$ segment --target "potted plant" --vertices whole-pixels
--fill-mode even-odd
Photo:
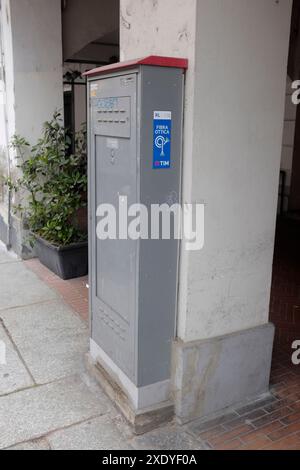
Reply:
[[[16,201],[14,211],[22,216],[24,223],[32,234],[31,242],[35,247],[36,253],[42,263],[63,279],[68,279],[85,275],[88,271],[88,254],[86,213],[87,199],[87,167],[86,134],[83,128],[76,136],[74,153],[70,152],[71,141],[66,132],[59,112],[55,112],[52,119],[44,123],[42,135],[35,146],[31,147],[25,139],[15,135],[12,140],[12,146],[16,149],[18,162],[19,176],[14,181],[10,180],[6,182],[14,192]]]

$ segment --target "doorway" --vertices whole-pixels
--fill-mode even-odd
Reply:
[[[273,273],[270,308],[270,320],[275,326],[275,336],[271,382],[282,398],[288,400],[292,407],[300,398],[300,365],[293,363],[293,357],[295,342],[300,340],[300,107],[293,104],[292,97],[294,90],[292,81],[300,79],[300,0],[294,0],[292,18],[288,70],[284,127],[280,176],[275,248],[274,252]]]

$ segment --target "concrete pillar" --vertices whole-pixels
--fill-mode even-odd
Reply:
[[[1,18],[3,49],[5,60],[4,66],[6,81],[6,97],[5,102],[7,119],[8,141],[14,133],[23,136],[32,143],[36,142],[40,135],[44,121],[50,118],[55,109],[63,109],[62,64],[61,0],[54,0],[1,0]],[[26,256],[27,249],[24,245],[21,225],[16,219],[12,226],[11,242],[15,251],[22,256]],[[11,170],[13,173],[15,166],[14,155],[11,153]],[[0,217],[0,225],[6,225],[4,219]],[[5,231],[2,226],[0,233]]]
[[[153,54],[188,57],[190,63],[186,78],[183,178],[183,202],[205,203],[205,245],[203,251],[187,252],[183,243],[181,251],[177,336],[174,346],[174,392],[177,417],[183,422],[212,413],[268,390],[274,328],[268,322],[279,174],[283,125],[287,62],[292,1],[258,0],[165,0],[137,2],[133,0],[121,0],[121,28],[120,43],[122,60]]]

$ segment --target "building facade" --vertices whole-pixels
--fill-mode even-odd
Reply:
[[[97,1],[59,0],[1,0],[1,37],[2,71],[0,78],[0,146],[1,172],[6,176],[15,170],[15,159],[8,143],[13,133],[21,134],[33,142],[37,139],[43,122],[50,117],[55,108],[63,109],[63,74],[73,63],[81,73],[94,65],[107,64],[119,55],[121,61],[152,55],[187,58],[190,64],[185,76],[182,202],[205,204],[205,244],[202,250],[190,253],[182,242],[180,251],[177,314],[172,356],[173,364],[169,398],[180,421],[185,422],[211,414],[268,391],[274,329],[269,322],[269,307],[276,218],[278,202],[278,183],[281,166],[288,60],[293,0],[146,0]],[[22,222],[12,217],[10,195],[3,186],[0,210],[0,238],[23,257],[32,256],[24,240]],[[133,404],[131,412],[139,414],[160,409],[163,404],[159,401],[149,410],[137,409]],[[83,119],[85,112],[83,103],[75,110]],[[118,380],[108,365],[102,364]],[[84,101],[81,91],[78,103]],[[97,352],[92,358],[97,361]]]

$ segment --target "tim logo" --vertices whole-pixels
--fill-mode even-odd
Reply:
[[[164,149],[165,145],[169,142],[169,138],[161,136],[158,136],[155,140],[155,144],[157,148],[161,150],[160,155],[161,157],[165,157],[165,154]]]
[[[4,342],[0,340],[0,366],[2,365],[6,365],[6,346]]]
[[[299,365],[300,363],[300,340],[297,340],[293,342],[292,347],[295,351],[292,356],[292,363],[295,365]]]
[[[154,111],[153,130],[153,169],[169,169],[171,166],[171,147],[172,125],[172,113],[169,111]]]

